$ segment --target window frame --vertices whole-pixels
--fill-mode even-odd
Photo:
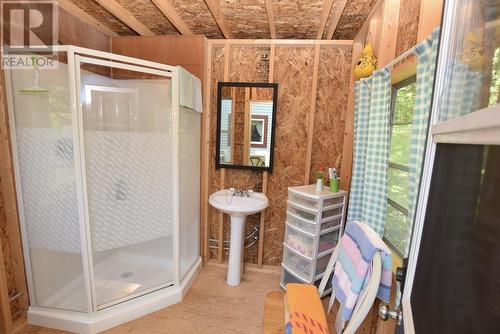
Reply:
[[[407,78],[398,82],[393,84],[391,88],[392,89],[391,94],[390,117],[389,119],[390,123],[390,134],[391,144],[392,146],[393,129],[396,107],[398,90],[412,84],[416,84],[416,75],[412,75]],[[402,214],[406,217],[408,216],[408,208],[405,207],[389,197],[389,193],[386,196],[387,201],[387,205]],[[400,164],[390,161],[390,154],[389,159],[387,167],[388,171],[388,179],[389,177],[389,172],[390,168],[408,173],[410,172],[409,165]],[[384,231],[383,239],[390,248],[395,254],[401,258],[404,258],[404,255],[388,237]]]

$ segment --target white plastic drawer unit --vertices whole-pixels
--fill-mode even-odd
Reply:
[[[317,226],[316,224],[304,219],[297,216],[287,211],[286,220],[286,224],[290,225],[296,229],[297,230],[301,231],[305,234],[308,234],[313,236],[316,232]]]
[[[325,270],[331,255],[343,231],[343,223],[345,215],[345,208],[347,196],[347,192],[343,191],[332,193],[325,186],[320,192],[316,192],[315,185],[288,188],[288,196],[285,229],[283,258],[282,265],[283,269],[282,286],[292,282],[313,283],[319,282]]]
[[[287,288],[286,287],[286,284],[291,283],[309,283],[305,281],[304,281],[299,278],[295,277],[294,274],[288,271],[285,266],[282,266],[283,270],[281,274],[281,279],[280,284],[283,289]],[[326,284],[326,286],[325,291],[326,291],[332,287],[332,283],[331,276],[330,278]],[[322,276],[314,281],[314,286],[315,284],[318,288],[321,282],[321,278],[323,278]],[[327,258],[330,259],[330,257]]]
[[[283,269],[281,274],[281,278],[280,283],[281,287],[286,290],[286,285],[289,283],[303,283],[301,284],[307,283],[311,284],[311,282],[302,279],[295,276],[295,275],[291,270],[287,269],[287,265],[282,265]],[[322,297],[327,294],[331,292],[332,286],[332,281],[330,276],[326,284],[325,290]],[[321,279],[323,278],[323,275],[317,275],[314,281],[314,285],[318,288],[321,283]],[[322,272],[324,272],[328,263],[330,256],[326,256],[326,263]]]
[[[320,256],[326,251],[328,251],[336,247],[339,238],[340,228],[333,227],[330,231],[326,230],[321,234],[319,239],[318,254]]]
[[[318,251],[318,255],[335,247],[337,242],[340,230],[340,225],[332,227],[320,233],[319,244],[317,247],[315,241],[316,239],[314,234],[305,234],[287,222],[286,226],[284,243],[290,248],[305,257],[313,259],[316,255],[316,248]]]
[[[290,212],[287,212],[287,216],[286,220],[287,224],[304,233],[305,234],[313,235],[317,233],[317,224],[307,220],[299,217],[295,215]],[[320,232],[331,228],[336,226],[340,226],[342,222],[342,214],[338,214],[340,215],[334,216],[324,220],[320,226]]]
[[[281,287],[286,290],[286,284],[293,283],[303,283],[301,284],[307,283],[311,283],[298,278],[292,273],[287,270],[285,266],[283,266],[283,268],[280,283]],[[332,288],[332,280],[328,279],[323,296],[330,293]],[[314,285],[318,288],[321,282],[322,276],[321,277],[317,279],[314,281]],[[329,257],[326,258],[329,259]]]
[[[305,221],[312,223],[317,223],[326,222],[343,214],[343,204],[336,204],[325,208],[321,211],[316,211],[313,209],[296,203],[289,200],[287,203],[287,211],[293,215]]]
[[[294,191],[292,188],[289,188],[288,197],[289,201],[310,209],[316,211],[320,209],[321,203],[321,199],[307,196],[307,194]],[[323,199],[323,208],[327,208],[331,206],[335,206],[343,203],[344,197],[342,196],[336,196],[338,197]],[[334,192],[329,194],[335,194]]]
[[[285,243],[284,247],[283,262],[283,266],[289,269],[289,271],[299,278],[305,281],[311,282],[317,278],[320,278],[320,276],[325,270],[328,263],[330,257],[333,251],[325,252],[317,261],[313,259],[308,258],[297,252],[293,249],[289,247]]]
[[[304,256],[312,259],[315,253],[314,244],[315,239],[313,235],[309,235],[302,233],[288,225],[286,226],[284,243],[290,248],[294,250]]]

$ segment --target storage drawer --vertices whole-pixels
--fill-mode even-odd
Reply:
[[[291,213],[293,215],[298,217],[311,223],[316,223],[317,221],[317,213],[305,207],[300,206],[295,203],[288,201],[287,211]]]
[[[343,205],[338,205],[338,207],[335,207],[331,209],[324,210],[322,213],[322,220],[327,220],[333,217],[337,216],[342,215],[343,209]]]
[[[319,258],[316,262],[316,268],[313,276],[313,267],[315,261],[306,259],[295,253],[289,249],[285,246],[284,248],[283,265],[285,267],[298,278],[304,281],[312,282],[313,279],[324,272],[328,264],[330,257],[333,252],[329,252],[329,253]]]
[[[339,204],[343,204],[344,198],[344,196],[340,196],[338,197],[337,197],[329,199],[324,199],[323,202],[323,207],[326,207]]]
[[[329,261],[333,252],[322,257],[317,260],[316,269],[316,275],[322,274],[325,271]]]
[[[287,225],[285,232],[285,244],[289,247],[301,254],[307,257],[311,258],[314,254],[314,238],[306,235],[295,230]]]
[[[286,222],[290,225],[303,231],[310,234],[315,235],[316,233],[316,229],[317,225],[308,221],[295,216],[289,212],[287,212],[287,217]],[[326,225],[327,223],[323,224]]]
[[[338,215],[337,217],[332,220],[327,220],[327,221],[322,223],[321,226],[320,230],[323,231],[329,229],[333,227],[340,226],[342,222],[342,215]]]
[[[283,266],[282,271],[281,280],[281,284],[280,284],[284,289],[286,288],[286,284],[291,283],[304,283],[293,275],[294,274],[289,273]]]
[[[290,272],[294,273],[297,277],[305,281],[312,281],[312,275],[313,261],[305,259],[305,258],[298,255],[288,249],[285,244],[283,256],[283,265],[288,268]]]
[[[290,272],[284,267],[282,267],[282,272],[281,277],[280,284],[283,289],[286,289],[286,284],[291,283],[308,284],[312,284],[303,281],[295,276],[294,274]],[[330,292],[330,291],[332,287],[331,278],[329,278],[326,285],[324,293],[324,295]],[[319,288],[319,286],[321,283],[322,278],[320,278],[314,281],[314,285]],[[325,267],[326,269],[326,264]]]
[[[295,203],[308,208],[312,210],[318,210],[319,206],[320,200],[317,200],[301,196],[293,192],[289,191],[288,194],[288,200],[289,200]]]
[[[337,245],[338,239],[339,238],[340,228],[337,229],[331,232],[329,232],[320,236],[319,243],[318,253],[320,253],[324,252],[333,248]]]

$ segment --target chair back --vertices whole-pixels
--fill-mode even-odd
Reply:
[[[376,252],[372,260],[372,273],[368,282],[359,295],[357,302],[350,319],[344,330],[344,323],[342,320],[342,309],[339,309],[337,313],[336,324],[336,334],[354,334],[360,326],[370,311],[376,298],[381,279],[382,269],[382,258],[380,252]],[[339,256],[341,245],[341,238],[334,250],[324,273],[320,284],[318,288],[319,295],[323,297],[326,286],[332,275]],[[329,314],[335,299],[335,291],[333,291],[328,305],[327,314]]]

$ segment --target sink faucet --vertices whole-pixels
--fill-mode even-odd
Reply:
[[[235,189],[233,195],[233,196],[242,197],[250,197],[251,190],[237,189]]]

